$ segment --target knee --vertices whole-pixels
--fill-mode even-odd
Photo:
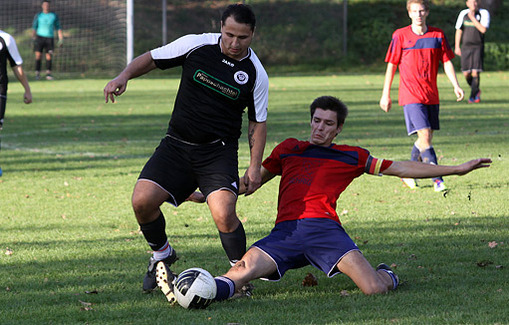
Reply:
[[[132,197],[132,205],[134,212],[137,217],[138,218],[145,215],[151,214],[156,210],[158,209],[158,205],[157,208],[150,199],[149,197],[148,197],[142,193],[134,193]]]
[[[383,282],[379,281],[376,281],[362,288],[361,289],[364,294],[369,295],[380,294],[384,294],[388,292],[389,288]]]

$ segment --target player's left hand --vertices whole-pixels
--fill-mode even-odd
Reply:
[[[457,100],[458,102],[462,100],[463,100],[464,96],[464,92],[462,88],[458,86],[454,88],[454,92],[457,98]]]
[[[204,203],[205,201],[205,197],[201,192],[197,191],[196,191],[190,195],[186,200],[187,201],[198,203]]]
[[[255,192],[261,185],[261,176],[260,169],[258,168],[253,168],[249,167],[246,171],[245,176],[244,174],[243,180],[246,190],[245,194],[246,196],[251,194]]]
[[[29,104],[32,103],[32,94],[28,92],[27,94],[27,91],[24,95],[24,102],[25,104]]]

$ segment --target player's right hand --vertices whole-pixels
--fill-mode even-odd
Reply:
[[[387,112],[391,109],[392,105],[392,101],[390,97],[382,96],[379,103],[381,109]]]
[[[105,98],[105,102],[108,103],[108,99],[110,99],[113,104],[115,101],[115,96],[119,96],[126,91],[127,84],[128,83],[121,80],[120,81],[118,77],[109,82],[105,87],[103,91],[104,93]]]

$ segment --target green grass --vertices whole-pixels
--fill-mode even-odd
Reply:
[[[149,257],[148,246],[139,231],[130,206],[130,195],[139,171],[164,134],[178,83],[177,79],[135,79],[116,104],[104,104],[102,89],[108,80],[73,80],[31,83],[35,103],[23,106],[21,87],[14,81],[10,83],[7,116],[2,134],[0,195],[0,324],[288,324],[505,324],[509,322],[509,264],[509,148],[509,73],[483,73],[483,103],[476,105],[455,102],[453,92],[444,75],[440,76],[442,130],[436,133],[434,144],[442,164],[454,164],[478,157],[493,158],[493,166],[462,177],[453,176],[446,178],[450,191],[446,196],[432,192],[431,181],[422,181],[420,190],[405,189],[397,178],[361,176],[343,194],[337,207],[344,225],[373,266],[380,262],[395,264],[403,285],[396,291],[382,296],[364,296],[345,275],[328,279],[312,267],[289,271],[279,283],[254,282],[256,288],[254,298],[214,304],[204,311],[191,311],[168,306],[159,292],[149,295],[141,294],[141,280]],[[317,76],[314,77],[271,77],[267,154],[286,137],[308,138],[308,105],[316,96],[328,94],[342,98],[350,108],[350,115],[338,142],[366,147],[376,157],[407,160],[413,139],[406,136],[401,107],[396,106],[388,115],[377,107],[384,75]],[[193,266],[204,267],[216,276],[229,268],[207,206],[187,203],[177,209],[163,205],[170,241],[182,257],[174,266],[177,272]],[[240,197],[237,210],[246,230],[249,244],[267,234],[273,226],[277,202],[277,181],[271,181],[251,197]],[[239,153],[242,174],[249,161],[248,148],[244,132]],[[301,282],[309,271],[318,276],[319,286],[302,288]],[[396,103],[397,91],[394,87],[392,100]],[[499,245],[490,249],[489,242],[495,242]],[[493,262],[482,268],[478,263]]]

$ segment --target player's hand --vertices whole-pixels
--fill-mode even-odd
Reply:
[[[455,49],[454,53],[458,56],[461,56],[462,52],[461,54],[461,49],[459,48],[455,48]]]
[[[454,88],[454,92],[457,98],[457,100],[458,102],[462,100],[463,100],[464,96],[464,92],[462,88],[458,86]]]
[[[32,94],[29,92],[25,92],[24,97],[24,102],[25,104],[29,104],[32,103]]]
[[[488,158],[480,158],[478,159],[472,160],[463,164],[459,165],[461,171],[458,172],[457,175],[464,175],[476,169],[489,167],[492,162],[492,160]]]
[[[253,168],[249,167],[246,172],[243,178],[243,182],[245,186],[246,192],[245,190],[245,195],[247,196],[255,192],[261,185],[261,177],[260,168]]]
[[[391,98],[386,96],[382,96],[379,104],[381,109],[385,111],[385,112],[389,112],[392,106],[392,102]]]
[[[61,48],[63,45],[63,39],[59,39],[57,43],[57,46]]]
[[[127,82],[120,78],[120,76],[112,80],[105,86],[104,90],[105,102],[108,103],[108,99],[110,99],[113,104],[115,101],[115,96],[119,96],[123,93],[125,92],[127,86]]]
[[[198,203],[204,203],[205,201],[205,197],[201,192],[197,191],[196,191],[190,195],[186,200],[187,201]]]

